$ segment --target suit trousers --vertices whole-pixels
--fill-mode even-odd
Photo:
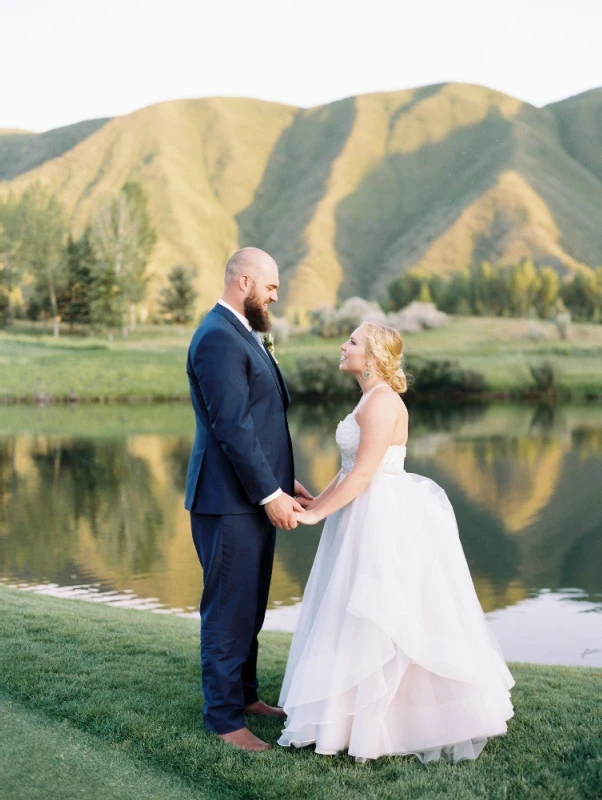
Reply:
[[[248,514],[210,515],[191,513],[192,536],[203,571],[204,585],[200,604],[201,626],[201,659],[205,725],[211,731],[219,734],[232,732],[245,726],[244,707],[258,700],[257,661],[258,635],[264,622],[273,565],[276,531],[265,512]]]

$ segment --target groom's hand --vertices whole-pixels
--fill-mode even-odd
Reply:
[[[301,506],[305,509],[307,509],[309,505],[313,500],[313,497],[298,480],[295,480],[294,485],[294,494],[295,498]]]
[[[303,507],[291,496],[283,492],[276,498],[264,506],[267,515],[271,523],[277,527],[284,530],[290,530],[297,527],[297,521],[295,513],[303,511]]]

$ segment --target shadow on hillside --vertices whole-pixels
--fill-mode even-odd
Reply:
[[[400,270],[417,262],[434,240],[444,233],[470,203],[495,184],[500,171],[510,159],[513,151],[512,122],[504,118],[497,109],[492,109],[487,117],[478,124],[457,129],[438,142],[425,145],[414,152],[388,154],[362,182],[356,191],[341,202],[336,211],[337,229],[335,243],[346,278],[341,290],[341,298],[352,296],[378,297]],[[403,138],[403,121],[398,121],[398,130],[391,134]]]
[[[602,182],[595,169],[595,164],[584,158],[585,154],[595,159],[600,149],[601,128],[596,129],[593,124],[585,132],[585,139],[589,144],[589,152],[584,144],[580,153],[574,153],[560,130],[548,119],[538,125],[534,124],[532,108],[525,107],[517,117],[517,123],[514,127],[515,153],[512,166],[524,177],[546,204],[558,230],[560,247],[577,261],[593,266],[602,263]],[[567,265],[560,260],[543,254],[543,258],[533,258],[536,262],[549,264],[565,270]]]
[[[327,192],[327,185],[333,164],[347,141],[356,119],[356,103],[353,97],[323,107],[299,111],[290,126],[283,133],[273,149],[260,184],[250,205],[236,216],[241,246],[253,245],[263,248],[278,261],[284,286],[280,298],[285,298],[286,286],[291,271],[307,253],[303,234],[305,229],[314,216],[316,207]]]
[[[50,160],[58,157],[72,149],[82,141],[90,136],[110,121],[110,117],[85,121],[37,134],[29,133],[19,133],[3,135],[0,139],[0,180],[10,180],[33,169]]]

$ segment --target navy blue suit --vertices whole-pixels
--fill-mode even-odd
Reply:
[[[273,358],[229,309],[217,304],[195,331],[188,352],[187,371],[196,421],[196,434],[189,463],[185,505],[190,512],[193,540],[203,568],[204,586],[201,602],[201,654],[206,727],[217,733],[228,733],[244,726],[243,708],[257,700],[257,637],[264,620],[271,577],[275,543],[275,530],[259,502],[279,489],[293,494],[294,470],[292,447],[286,416],[290,400],[284,380]]]

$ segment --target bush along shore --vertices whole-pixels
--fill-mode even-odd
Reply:
[[[422,765],[413,757],[390,757],[359,765],[346,755],[330,758],[315,756],[310,748],[289,751],[278,747],[259,756],[228,748],[203,729],[198,650],[198,625],[195,621],[42,596],[0,586],[1,618],[0,683],[0,779],[6,800],[46,797],[50,780],[61,798],[75,797],[83,785],[88,796],[275,799],[314,797],[357,799],[435,797],[544,800],[599,797],[602,784],[602,683],[599,670],[519,664],[510,665],[517,683],[513,691],[515,713],[506,736],[491,740],[477,762]],[[277,699],[290,641],[288,634],[262,634],[259,668],[263,699],[274,704]],[[276,718],[250,718],[249,725],[256,734],[275,745],[281,726]]]
[[[572,342],[554,340],[551,327],[540,326],[546,337],[533,341],[528,337],[529,321],[474,318],[458,318],[437,329],[407,334],[405,368],[410,380],[409,396],[439,403],[444,402],[534,399],[548,401],[602,399],[602,325],[576,325]],[[188,401],[188,387],[185,370],[186,352],[192,329],[173,330],[154,326],[116,343],[78,336],[60,338],[20,332],[0,332],[0,403],[133,403]],[[276,354],[293,398],[302,402],[324,402],[347,399],[357,391],[353,379],[339,371],[339,347],[345,336],[330,338],[307,334],[290,337],[287,341],[276,342]]]
[[[405,369],[408,380],[408,391],[406,398],[411,402],[417,400],[435,404],[525,400],[550,403],[575,400],[602,400],[602,386],[578,386],[570,388],[562,384],[557,368],[549,360],[526,365],[532,379],[523,385],[504,388],[492,387],[482,372],[462,366],[459,360],[415,357],[406,361]],[[21,393],[17,387],[0,390],[0,404],[32,404],[36,405],[85,403],[96,404],[131,404],[189,402],[189,393],[185,378],[173,374],[173,362],[165,364],[166,372],[161,376],[159,363],[152,364],[143,381],[133,372],[129,377],[126,364],[121,364],[119,355],[111,367],[115,374],[105,371],[101,385],[96,381],[84,385],[81,379],[76,380],[79,386],[66,389],[56,377],[44,382],[44,388]],[[338,355],[309,353],[283,365],[282,369],[291,396],[295,401],[305,403],[326,403],[346,401],[358,391],[353,377],[340,372]],[[599,370],[602,378],[602,358]],[[31,384],[27,377],[23,382]]]

